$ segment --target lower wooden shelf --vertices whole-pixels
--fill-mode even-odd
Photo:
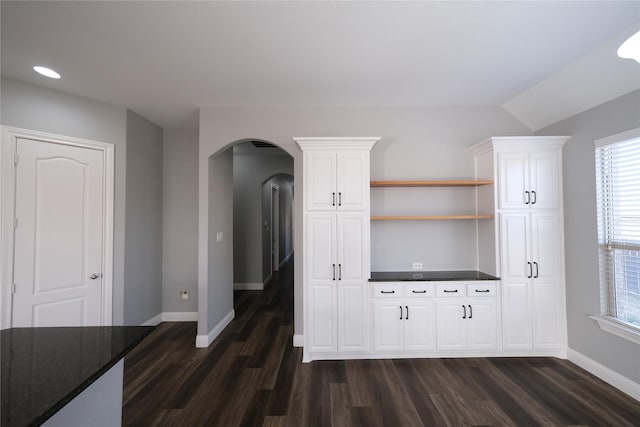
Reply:
[[[495,215],[425,215],[403,216],[397,216],[393,215],[391,216],[371,216],[371,221],[401,221],[424,220],[476,220],[493,219]]]

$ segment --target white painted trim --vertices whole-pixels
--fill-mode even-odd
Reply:
[[[159,325],[162,321],[163,315],[163,313],[161,313],[141,324],[143,325],[140,326],[155,326]]]
[[[640,384],[637,383],[601,364],[580,353],[573,349],[569,348],[568,351],[568,360],[579,366],[599,378],[611,385],[627,394],[640,402]]]
[[[150,319],[143,323],[141,326],[156,326],[162,322],[193,322],[197,321],[198,312],[163,312]]]
[[[233,309],[206,335],[197,335],[195,345],[198,348],[205,348],[209,346],[231,321],[235,318],[235,313]]]
[[[198,313],[196,312],[162,312],[162,322],[197,322]]]
[[[1,126],[0,155],[0,280],[2,284],[0,288],[0,310],[3,314],[0,318],[0,329],[11,328],[12,318],[12,302],[11,285],[13,281],[14,234],[13,229],[15,206],[15,168],[14,159],[16,147],[17,138],[34,139],[45,142],[103,151],[104,167],[104,208],[102,277],[103,281],[102,308],[101,321],[102,326],[111,326],[113,321],[113,260],[114,220],[114,172],[115,168],[114,153],[114,144],[6,126]]]
[[[304,336],[301,334],[297,334],[293,336],[293,347],[303,347],[304,345]]]
[[[620,321],[612,317],[606,316],[593,316],[588,316],[597,322],[602,330],[610,333],[637,344],[640,344],[640,328],[634,326]]]
[[[598,139],[594,141],[595,148],[603,147],[614,144],[620,142],[640,138],[640,128],[635,128],[627,131],[616,134]]]
[[[253,282],[251,283],[234,283],[233,288],[235,290],[260,290],[260,291],[264,290],[264,283],[257,282]]]

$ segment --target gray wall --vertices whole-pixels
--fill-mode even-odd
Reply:
[[[115,178],[113,290],[113,324],[118,325],[124,322],[124,306],[125,282],[124,278],[125,236],[125,202],[126,186],[127,113],[126,109],[29,84],[13,79],[1,77],[1,123],[4,125],[115,144]]]
[[[271,219],[271,196],[272,184],[278,187],[279,201],[278,199],[279,213],[278,223],[279,225],[279,249],[278,260],[280,264],[293,252],[293,192],[294,186],[293,175],[292,174],[279,174],[268,180],[262,185],[262,195],[261,214],[262,224],[269,223]],[[262,272],[263,282],[269,279],[271,272],[271,230],[263,226],[261,239],[262,241]]]
[[[198,193],[198,132],[194,130],[165,130],[163,149],[163,312],[197,312],[197,258],[198,244],[197,215]],[[181,300],[178,293],[182,290],[188,290],[190,294],[189,300]]]
[[[588,315],[600,315],[600,294],[596,207],[596,194],[594,140],[635,128],[640,127],[640,90],[626,95],[538,131],[538,135],[573,135],[565,145],[563,153],[563,174],[565,225],[565,242],[568,339],[569,347],[640,384],[640,346],[601,330],[594,320],[589,319]]]
[[[234,149],[233,170],[234,208],[234,238],[233,243],[234,261],[234,283],[262,283],[266,277],[263,273],[263,249],[262,242],[264,229],[262,215],[262,187],[264,182],[272,176],[279,173],[287,173],[293,176],[293,158],[278,148],[260,149],[244,152],[237,145]]]
[[[127,165],[125,243],[125,280],[124,323],[128,325],[136,325],[144,323],[162,312],[162,214],[163,210],[162,193],[163,138],[161,128],[129,110],[127,116]]]
[[[199,286],[199,302],[198,335],[205,335],[219,323],[233,308],[233,273],[232,269],[233,261],[233,149],[226,149],[221,153],[206,159],[206,164],[202,168],[207,175],[206,187],[207,191],[207,196],[204,201],[207,211],[206,224],[208,232],[200,234],[201,244],[204,239],[207,257],[205,264],[200,263],[198,267],[206,270],[205,287]],[[217,233],[224,233],[222,242],[217,242]],[[199,275],[199,285],[203,277]]]
[[[371,175],[378,179],[403,178],[465,178],[473,176],[473,161],[464,148],[491,136],[502,135],[528,135],[532,132],[502,108],[494,107],[475,107],[471,108],[201,108],[200,115],[199,162],[201,169],[199,177],[199,233],[201,237],[199,256],[203,262],[209,261],[208,246],[202,236],[208,236],[210,185],[208,170],[210,156],[236,141],[251,139],[262,139],[276,144],[294,157],[295,200],[294,204],[295,282],[295,334],[302,334],[302,226],[301,207],[303,182],[301,152],[291,138],[295,136],[379,136],[383,139],[373,148]],[[406,266],[411,261],[422,259],[426,266],[447,268],[455,263],[458,268],[476,262],[476,247],[467,242],[475,240],[475,234],[468,237],[468,228],[447,238],[438,235],[436,240],[425,231],[433,226],[415,222],[411,227],[419,237],[402,229],[397,233],[373,230],[372,264],[374,269],[392,269]],[[199,291],[207,292],[207,275],[206,264],[201,263],[199,269]],[[430,260],[437,255],[435,248],[459,258],[459,262],[440,259]],[[199,315],[212,319],[220,319],[226,314],[209,307],[208,312]],[[229,298],[223,303],[230,307],[232,303],[231,289],[219,298]],[[232,275],[231,264],[220,266],[225,274]],[[203,333],[205,325],[216,324],[209,321],[199,324],[199,333]]]

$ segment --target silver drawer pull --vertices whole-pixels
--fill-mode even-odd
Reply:
[[[418,291],[414,290],[412,290],[412,293],[417,294],[424,294],[428,292],[425,290]]]
[[[391,290],[393,291],[380,291],[380,293],[385,294],[394,294],[395,292],[395,290]]]
[[[475,292],[478,293],[487,293],[491,292],[490,289],[482,290],[476,289]]]

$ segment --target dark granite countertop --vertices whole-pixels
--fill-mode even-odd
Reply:
[[[112,367],[154,329],[153,327],[129,326],[120,327],[62,327],[40,328],[14,328],[1,331],[1,427],[39,425],[49,418]]]
[[[396,272],[372,272],[369,281],[374,282],[401,281],[457,281],[480,280],[500,280],[496,277],[479,271],[463,270],[465,271],[418,271]]]

